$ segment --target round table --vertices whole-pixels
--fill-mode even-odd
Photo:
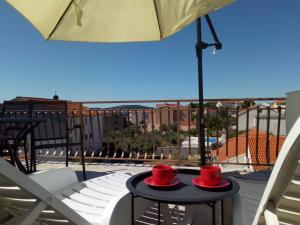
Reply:
[[[215,224],[215,204],[219,201],[223,202],[223,200],[239,192],[239,184],[235,181],[227,177],[225,178],[230,180],[231,184],[229,187],[215,190],[209,189],[204,189],[197,187],[192,183],[192,179],[199,176],[199,170],[187,169],[178,169],[178,173],[177,177],[179,178],[180,182],[176,187],[170,188],[166,188],[160,189],[151,187],[144,183],[144,179],[152,175],[151,171],[140,173],[131,177],[126,184],[131,194],[132,200],[131,212],[132,225],[134,222],[133,216],[134,214],[134,198],[139,197],[154,201],[158,203],[158,224],[160,224],[160,203],[166,203],[180,205],[192,205],[201,204],[205,203],[212,207],[212,224]],[[223,208],[221,211],[221,218],[223,218]]]

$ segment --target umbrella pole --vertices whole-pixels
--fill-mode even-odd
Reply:
[[[200,141],[199,146],[199,150],[201,158],[201,166],[204,166],[206,163],[205,137],[205,130],[204,109],[203,88],[203,66],[202,62],[203,54],[203,49],[205,49],[209,47],[214,46],[216,50],[218,50],[222,49],[222,44],[219,40],[209,15],[205,15],[205,17],[206,21],[214,40],[214,43],[209,44],[202,41],[201,24],[201,17],[197,19],[197,39],[196,50],[198,61],[198,80],[199,102],[199,139]]]
[[[198,62],[198,84],[199,104],[199,138],[200,142],[198,145],[201,158],[201,166],[204,166],[206,162],[205,138],[205,130],[204,115],[204,111],[203,88],[203,66],[202,62],[203,54],[203,46],[201,28],[201,17],[197,19],[197,39],[196,50]]]

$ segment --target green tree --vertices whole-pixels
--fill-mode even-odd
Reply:
[[[243,103],[241,104],[241,108],[248,108],[255,105],[255,102],[252,100],[247,100],[243,101]]]

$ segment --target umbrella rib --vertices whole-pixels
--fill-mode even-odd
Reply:
[[[62,19],[70,7],[73,2],[73,0],[71,0],[66,8],[60,17],[55,26],[49,35],[48,35],[47,39],[48,41],[56,30]]]
[[[153,2],[155,10],[157,20],[160,36],[160,40],[162,38],[162,34],[160,21],[158,15],[157,9],[156,0],[153,0]]]

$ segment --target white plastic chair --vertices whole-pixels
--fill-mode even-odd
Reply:
[[[3,159],[0,159],[0,206],[2,210],[9,212],[11,216],[3,225],[59,224],[96,225],[123,225],[130,224],[130,196],[125,184],[130,175],[123,173],[114,173],[79,183],[75,172],[69,168],[64,168],[46,171],[27,176],[22,173]],[[140,215],[150,206],[151,202],[141,199],[137,199],[136,203],[136,210],[135,219]]]
[[[258,208],[253,224],[254,225],[260,225],[264,224],[269,225],[300,225],[300,117],[299,117],[287,137],[283,145],[270,177],[261,201]]]

